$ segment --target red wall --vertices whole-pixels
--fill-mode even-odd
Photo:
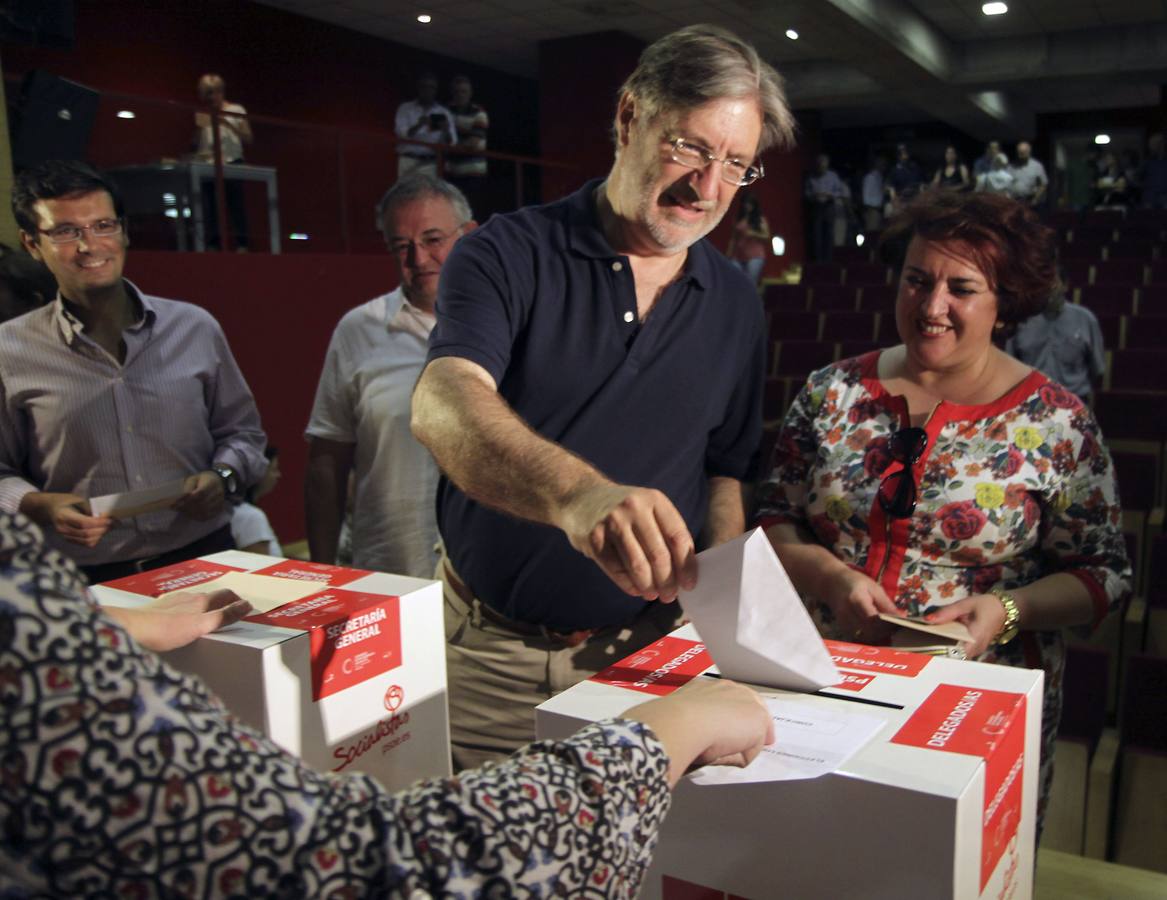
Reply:
[[[193,302],[209,310],[223,326],[232,350],[256,398],[268,440],[279,447],[283,478],[276,490],[262,501],[282,542],[304,537],[302,490],[307,454],[303,437],[329,338],[340,316],[350,308],[394,287],[398,279],[389,254],[336,256],[308,254],[277,256],[262,254],[185,254],[130,249],[126,275],[147,293]]]

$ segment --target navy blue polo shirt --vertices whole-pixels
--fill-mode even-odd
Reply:
[[[765,356],[763,308],[750,281],[704,239],[690,248],[682,275],[666,289],[642,324],[637,319],[634,280],[627,258],[613,251],[601,231],[593,198],[597,180],[562,201],[496,216],[459,240],[444,263],[428,360],[452,355],[478,363],[494,377],[501,397],[539,434],[584,458],[615,482],[658,488],[671,499],[695,536],[701,531],[707,511],[709,476],[755,479],[762,428],[761,414]],[[479,598],[508,617],[563,631],[627,623],[646,603],[622,592],[594,563],[576,551],[559,529],[514,518],[474,502],[443,476],[438,486],[438,525],[456,572]]]

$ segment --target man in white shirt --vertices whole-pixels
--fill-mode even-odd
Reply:
[[[411,138],[430,143],[454,145],[459,141],[454,118],[448,109],[436,101],[438,86],[437,76],[426,72],[419,79],[417,85],[417,98],[400,104],[395,115],[395,133],[400,138]],[[399,178],[416,171],[437,176],[436,153],[431,147],[419,144],[399,143],[397,149]]]
[[[349,311],[340,321],[331,340],[306,434],[310,445],[305,491],[310,558],[314,561],[334,563],[345,512],[350,472],[355,478],[352,521],[353,566],[430,578],[438,561],[434,549],[438,536],[434,510],[438,471],[430,453],[415,440],[410,431],[410,396],[425,361],[441,267],[458,237],[477,226],[464,196],[456,187],[432,175],[415,173],[391,186],[378,205],[378,222],[399,269],[400,287]]]
[[[1014,178],[1009,192],[1014,198],[1031,206],[1039,206],[1045,196],[1048,186],[1048,178],[1042,163],[1031,156],[1032,151],[1029,142],[1019,142],[1016,149],[1016,159],[1010,167],[1010,173]]]

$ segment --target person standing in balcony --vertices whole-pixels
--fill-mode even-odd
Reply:
[[[212,116],[217,116],[219,125],[219,146],[224,166],[244,162],[243,146],[253,144],[253,135],[244,106],[225,100],[225,81],[219,74],[209,73],[200,77],[197,88],[200,101],[209,108],[195,113],[196,135],[196,160],[214,164],[216,156]],[[224,186],[228,216],[235,248],[244,252],[249,245],[245,200],[242,182],[226,178]],[[219,229],[216,185],[214,179],[204,179],[201,183],[207,248],[218,249],[221,245]]]

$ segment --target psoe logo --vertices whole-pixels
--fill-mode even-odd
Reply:
[[[648,665],[652,660],[660,655],[659,651],[655,650],[650,647],[642,650],[635,656],[628,659],[628,665],[632,668],[639,669]]]
[[[383,700],[384,708],[391,713],[395,713],[402,705],[404,698],[404,689],[399,685],[393,683],[386,691]]]

